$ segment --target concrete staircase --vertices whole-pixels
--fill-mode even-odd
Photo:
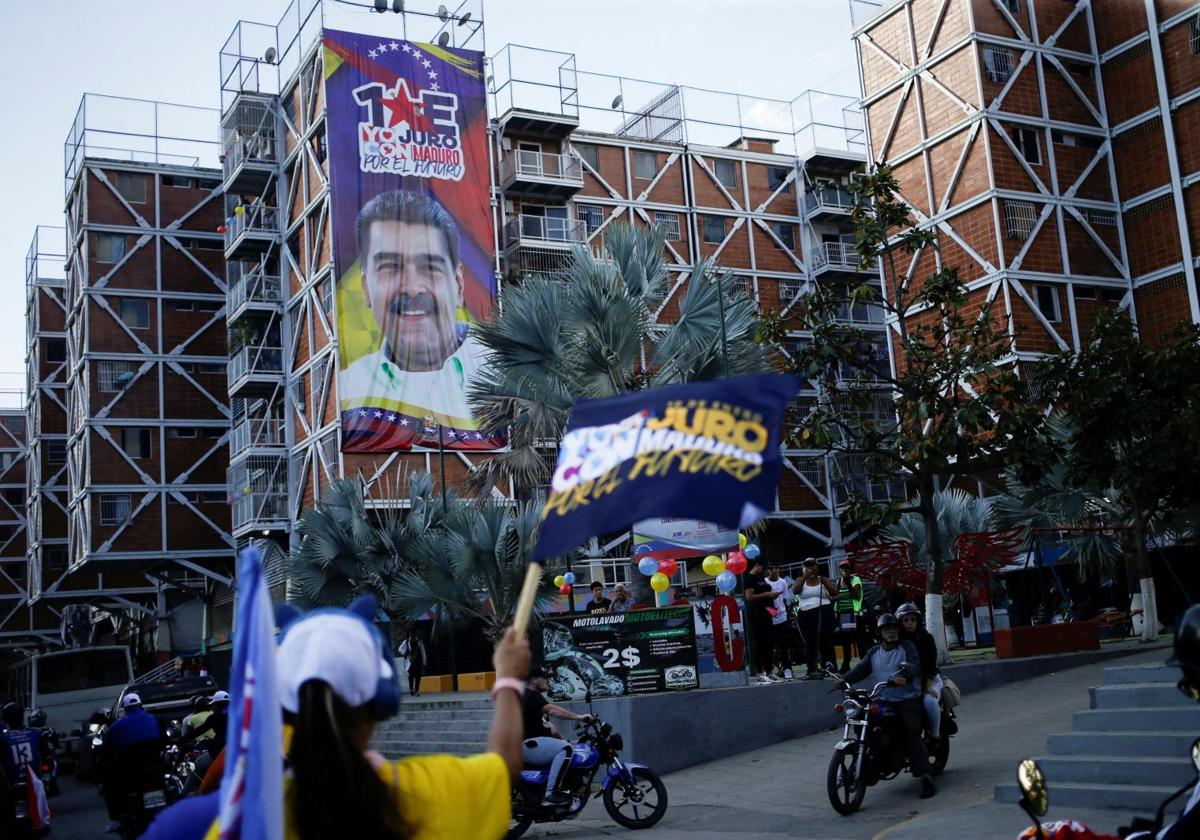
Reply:
[[[1153,813],[1162,801],[1196,774],[1190,759],[1190,746],[1200,731],[1200,706],[1177,691],[1178,669],[1159,665],[1105,667],[1101,685],[1091,688],[1090,710],[1075,712],[1071,732],[1049,736],[1046,756],[1036,758],[1046,775],[1052,808],[1112,808],[1128,813]],[[1020,794],[1015,782],[995,787],[996,802],[1017,802]],[[1186,800],[1186,795],[1172,805],[1178,810]],[[1030,711],[1036,710],[1036,698],[1030,698]]]
[[[400,713],[377,728],[371,746],[389,758],[399,758],[403,756],[438,753],[465,755],[484,751],[494,706],[487,694],[468,693],[463,696],[448,693],[417,697],[405,696]]]

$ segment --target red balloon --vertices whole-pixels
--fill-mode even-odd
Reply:
[[[658,571],[660,572],[668,577],[672,577],[677,573],[678,565],[676,561],[670,558],[659,560]]]
[[[735,574],[741,574],[745,572],[748,567],[748,562],[743,552],[739,551],[729,552],[725,565],[726,569]]]
[[[571,584],[564,583],[560,588],[561,595],[568,596],[572,593],[572,588]]]
[[[217,232],[221,234],[225,234],[227,231],[227,227],[224,225],[222,225],[217,228]]]

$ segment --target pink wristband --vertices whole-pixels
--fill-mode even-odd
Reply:
[[[491,696],[494,700],[498,692],[505,690],[511,690],[517,693],[518,697],[522,696],[525,690],[525,683],[522,681],[513,677],[501,677],[496,679],[491,691]]]

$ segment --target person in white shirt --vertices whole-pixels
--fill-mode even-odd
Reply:
[[[382,338],[380,349],[354,361],[339,373],[340,406],[357,449],[372,449],[371,442],[429,432],[428,424],[449,427],[455,437],[478,428],[467,402],[467,385],[486,360],[485,348],[468,335],[467,325],[459,323],[464,283],[459,229],[450,214],[431,197],[416,192],[395,190],[376,195],[361,209],[357,221],[357,240],[363,290]]]
[[[789,615],[790,603],[794,597],[787,579],[780,576],[779,565],[769,565],[766,583],[775,595],[770,608],[773,612],[771,617],[775,656],[778,662],[778,671],[784,680],[793,680],[792,663],[792,654],[794,647],[791,621]]]
[[[803,561],[803,576],[792,585],[798,596],[798,621],[805,648],[806,666],[806,679],[821,679],[823,675],[818,668],[819,663],[829,670],[834,669],[832,635],[834,620],[833,602],[837,594],[837,586],[832,580],[821,575],[817,561],[810,557]]]

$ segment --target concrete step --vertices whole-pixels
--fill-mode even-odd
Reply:
[[[488,731],[485,727],[481,730],[414,730],[406,732],[388,733],[377,733],[373,740],[379,743],[421,741],[436,741],[448,743],[467,743],[486,742]]]
[[[480,697],[472,697],[468,699],[461,699],[436,695],[417,697],[419,698],[405,697],[402,704],[402,711],[432,710],[437,709],[466,710],[490,710],[494,707],[489,696],[485,694]]]
[[[1200,732],[1200,705],[1189,708],[1163,707],[1100,709],[1074,712],[1072,727],[1074,731],[1131,731],[1140,730]]]
[[[1047,741],[1047,750],[1050,755],[1061,756],[1071,755],[1078,756],[1094,755],[1116,757],[1152,757],[1187,758],[1195,735],[1190,733],[1167,731],[1086,731],[1051,735]]]
[[[414,755],[424,755],[441,754],[465,756],[482,752],[483,748],[447,747],[440,745],[433,745],[418,744],[414,745],[405,745],[394,748],[375,748],[388,759],[396,759]]]
[[[1148,683],[1176,683],[1180,677],[1181,673],[1179,668],[1159,664],[1155,665],[1117,665],[1104,668],[1102,681],[1104,685]]]
[[[1160,707],[1183,707],[1196,708],[1196,704],[1181,693],[1174,682],[1102,685],[1091,689],[1091,708],[1098,709]]]
[[[1194,777],[1195,771],[1190,761],[1185,758],[1161,757],[1120,757],[1089,755],[1075,756],[1050,756],[1036,759],[1044,772],[1052,791],[1058,784],[1121,784],[1170,787],[1179,787]]]
[[[391,720],[398,721],[408,721],[419,722],[448,720],[479,721],[490,722],[493,716],[493,709],[476,709],[472,708],[464,709],[439,708],[435,709],[412,709],[404,708]]]
[[[1050,810],[1049,819],[1053,817],[1056,808],[1112,809],[1130,814],[1138,812],[1153,813],[1163,800],[1175,792],[1176,788],[1161,786],[1086,784],[1057,784],[1048,779]],[[1020,794],[1018,786],[1014,783],[995,786],[995,802],[1019,802]],[[1167,808],[1169,813],[1177,813],[1185,805],[1186,797],[1182,797]]]

